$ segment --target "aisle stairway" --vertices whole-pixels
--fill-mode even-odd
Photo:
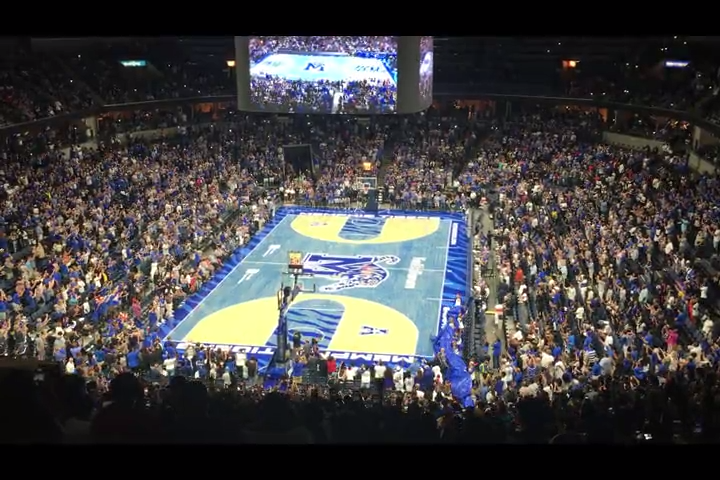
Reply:
[[[379,153],[380,164],[377,173],[377,204],[383,208],[389,208],[389,205],[384,205],[385,195],[385,180],[386,172],[393,159],[393,153],[397,140],[392,134],[384,143],[382,152]]]
[[[378,189],[384,188],[384,181],[387,168],[392,161],[393,157],[393,153],[396,143],[396,139],[391,137],[385,141],[382,152],[379,155],[380,164],[377,175],[377,181]]]
[[[493,343],[497,337],[500,339],[505,350],[507,344],[505,333],[500,325],[496,325],[495,321],[494,308],[499,301],[498,296],[498,278],[496,272],[495,255],[491,253],[488,262],[480,272],[480,274],[487,284],[490,291],[487,302],[487,309],[483,312],[478,312],[478,326],[480,327],[474,335],[473,342],[477,352],[484,342]],[[494,230],[494,222],[486,208],[477,212],[475,217],[476,221],[481,225],[481,230],[485,235]],[[514,324],[511,332],[514,333]]]

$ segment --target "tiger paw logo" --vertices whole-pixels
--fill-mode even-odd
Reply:
[[[310,253],[304,258],[304,272],[320,277],[332,277],[336,280],[331,284],[322,286],[318,290],[324,293],[333,293],[355,288],[376,288],[388,278],[390,272],[384,267],[395,265],[400,262],[400,258],[393,255],[370,256],[364,255],[349,256],[328,254]]]

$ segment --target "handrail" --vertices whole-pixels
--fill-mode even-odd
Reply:
[[[454,97],[454,98],[528,101],[559,105],[577,105],[622,110],[638,113],[645,113],[668,117],[689,122],[706,130],[720,138],[720,126],[696,115],[692,112],[656,107],[607,101],[601,99],[568,97],[496,93],[488,91],[477,90],[481,86],[463,85],[440,85],[433,95],[438,98]],[[235,102],[237,97],[234,93],[215,95],[108,104],[91,108],[86,110],[0,127],[0,135],[12,133],[25,129],[50,125],[64,121],[87,117],[109,112],[118,112],[146,108],[157,108],[187,104]]]

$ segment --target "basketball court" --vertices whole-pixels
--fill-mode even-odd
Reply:
[[[250,67],[250,75],[262,77],[269,75],[278,76],[288,80],[319,81],[359,81],[363,80],[396,84],[396,72],[389,71],[383,62],[376,58],[370,58],[340,54],[325,53],[321,55],[311,55],[295,53],[275,53],[267,56]]]
[[[266,366],[275,350],[282,287],[297,285],[299,292],[287,310],[288,335],[301,332],[304,339],[315,338],[323,351],[330,352],[338,359],[358,363],[382,360],[389,363],[408,364],[420,357],[434,356],[432,340],[459,293],[465,300],[468,289],[468,242],[463,214],[383,212],[375,213],[285,207],[279,210],[274,219],[209,282],[176,312],[176,317],[164,333],[167,340],[177,342],[181,351],[191,342],[237,350],[244,349]],[[289,273],[291,265],[303,269],[297,280]]]

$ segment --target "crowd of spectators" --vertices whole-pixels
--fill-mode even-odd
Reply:
[[[693,128],[688,122],[680,120],[659,118],[648,114],[638,113],[629,115],[625,120],[610,122],[608,126],[608,130],[613,132],[655,140],[673,146],[682,146],[689,145],[691,141]]]
[[[481,118],[462,108],[401,118],[294,117],[290,119],[234,114],[210,125],[178,108],[111,118],[101,124],[95,149],[77,146],[93,136],[73,126],[10,138],[3,147],[0,250],[4,259],[0,287],[0,353],[46,362],[26,373],[5,367],[0,375],[0,404],[16,414],[0,433],[6,440],[192,442],[305,443],[382,441],[423,443],[600,442],[692,441],[713,439],[719,426],[713,411],[718,392],[720,243],[716,201],[720,186],[717,176],[689,176],[686,154],[665,150],[631,150],[601,143],[602,119],[583,111],[528,110],[503,120]],[[497,266],[497,302],[503,304],[507,336],[469,351],[475,408],[462,408],[443,379],[447,363],[442,353],[434,361],[397,369],[379,364],[361,370],[323,358],[332,385],[305,385],[286,379],[278,385],[263,385],[255,358],[195,346],[182,353],[156,333],[184,301],[270,218],[278,202],[346,205],[359,187],[357,178],[378,174],[389,204],[406,209],[469,209],[486,203],[495,230],[474,232],[477,272],[490,263]],[[312,144],[316,175],[284,166],[282,145]],[[175,137],[146,140],[125,135],[145,128],[180,127]],[[306,365],[318,355],[311,344],[295,348],[297,364]],[[475,293],[484,306],[491,302],[487,280],[476,278]]]
[[[519,116],[504,125],[488,139],[467,170],[460,177],[463,188],[476,189],[482,196],[497,188],[497,198],[493,203],[494,228],[491,244],[499,275],[498,296],[508,320],[507,341],[485,346],[476,363],[477,401],[519,403],[529,398],[542,398],[553,407],[555,421],[582,421],[583,410],[591,409],[595,418],[597,433],[607,439],[627,438],[672,440],[674,436],[713,435],[717,426],[711,413],[716,396],[718,292],[717,255],[720,245],[715,197],[720,186],[716,177],[703,176],[692,180],[684,174],[685,159],[666,151],[630,150],[578,139],[593,135],[586,130],[598,120],[545,113]]]
[[[127,68],[120,63],[123,58],[109,55],[103,51],[89,51],[78,55],[68,55],[63,58],[64,62],[78,78],[83,83],[96,92],[105,104],[116,104],[178,98],[181,92],[189,96],[198,96],[185,93],[186,89],[175,89],[175,78],[162,75],[156,70],[145,67]]]
[[[32,56],[16,55],[4,58],[0,70],[1,85],[0,126],[31,121],[84,109],[93,104],[93,98],[90,91],[74,81],[48,54],[36,54]]]
[[[689,112],[716,124],[720,105],[716,100],[720,86],[720,71],[716,65],[690,62],[683,68],[668,67],[661,63],[640,65],[632,63],[617,64],[613,67],[595,68],[581,64],[575,69],[565,70],[563,77],[566,94],[570,96]],[[676,140],[680,137],[686,138],[688,130],[684,122],[680,122],[676,119],[659,118],[650,114],[635,114],[630,122],[623,123],[619,128],[629,133],[665,141],[669,139]]]
[[[250,81],[250,102],[253,108],[265,112],[286,112],[295,113],[378,114],[394,112],[396,101],[397,90],[394,84],[369,80],[357,81],[323,81],[289,80],[281,76],[267,75],[263,76],[253,76]]]
[[[702,158],[706,160],[712,164],[717,168],[720,164],[720,144],[711,144],[709,145],[704,145],[697,148],[697,152]]]
[[[350,55],[355,55],[359,53],[371,52],[397,54],[397,41],[395,36],[261,36],[249,37],[249,50],[250,60],[253,64],[273,53],[284,52],[294,52],[310,54],[314,52],[321,53],[340,53]]]
[[[212,403],[229,395],[233,402],[264,396],[254,359],[241,359],[197,346],[179,353],[171,343],[163,343],[157,332],[187,296],[198,290],[236,247],[242,246],[273,212],[275,200],[339,203],[357,184],[357,175],[377,175],[376,162],[394,122],[361,122],[341,117],[318,119],[310,125],[302,117],[288,123],[269,117],[232,116],[232,124],[190,125],[175,138],[149,141],[127,137],[113,143],[103,142],[107,132],[100,129],[98,149],[73,147],[69,153],[51,149],[38,156],[32,164],[11,161],[4,170],[3,234],[0,243],[4,255],[3,284],[0,295],[0,352],[11,357],[29,357],[61,365],[59,371],[43,367],[35,371],[35,387],[19,385],[8,389],[19,395],[47,394],[49,389],[71,403],[59,403],[69,409],[62,421],[65,441],[134,439],[167,440],[170,433],[154,425],[132,423],[121,433],[112,410],[130,408],[127,414],[158,417],[150,412],[162,402],[168,407],[170,389],[204,403],[200,385],[177,382],[167,390],[159,388],[176,374],[210,381],[211,388],[223,390]],[[305,141],[317,145],[317,174],[315,179],[307,172],[283,172],[280,145]],[[7,433],[21,439],[39,432],[52,439],[54,425],[28,426],[27,417],[18,416],[19,426]],[[404,424],[422,413],[410,401],[415,387],[397,401],[411,413],[400,420]],[[204,430],[207,440],[237,440],[242,428],[226,438],[211,423]],[[169,113],[160,111],[158,120],[150,120],[140,111],[133,118],[153,127],[167,120]],[[22,411],[37,419],[36,404],[27,404]],[[349,407],[359,401],[355,391],[345,396]],[[315,397],[320,394],[294,389],[294,395]],[[251,429],[240,437],[258,441]],[[230,129],[235,129],[244,142],[237,144]],[[172,123],[182,125],[182,115],[172,115]],[[138,431],[149,428],[158,432],[150,437]],[[24,382],[15,375],[8,375],[7,382]],[[374,431],[356,433],[373,439]],[[88,417],[99,408],[90,428]],[[438,437],[430,428],[428,440]],[[320,396],[328,401],[330,393],[326,391]],[[101,408],[109,400],[115,407]],[[3,400],[15,404],[11,395]],[[130,373],[141,374],[141,381]]]
[[[685,68],[675,69],[659,65],[637,65],[628,63],[619,65],[612,69],[604,69],[600,72],[594,72],[590,67],[585,69],[581,61],[576,72],[567,73],[567,93],[572,96],[603,99],[614,102],[640,105],[684,111],[691,110],[696,103],[710,94],[717,85],[717,72],[712,69],[701,70],[697,65],[689,65]]]
[[[0,90],[0,124],[4,125],[49,117],[98,105],[233,93],[235,89],[234,69],[228,67],[225,59],[196,60],[180,47],[163,46],[160,50],[139,44],[132,52],[138,59],[142,57],[148,62],[147,67],[129,68],[121,66],[120,60],[128,60],[129,53],[120,53],[115,49],[96,48],[77,54],[26,52],[4,58],[1,73],[3,80]],[[691,63],[685,68],[666,68],[661,65],[650,66],[630,63],[596,68],[590,63],[580,63],[576,69],[564,71],[565,93],[569,95],[680,110],[687,110],[711,120],[717,118],[717,102],[707,102],[718,90],[716,67]],[[386,85],[354,81],[338,86],[327,82],[319,83],[254,77],[253,104],[267,111],[277,111],[283,105],[298,111],[344,112],[351,113],[363,111],[377,112],[392,109],[396,100],[396,88]],[[394,37],[371,36],[355,37],[293,37],[254,37],[250,39],[251,60],[256,61],[273,52],[284,51],[328,52],[333,51],[359,55],[370,51],[390,63],[390,69],[395,68],[393,52],[397,49]],[[650,125],[643,132],[656,136],[669,127]],[[334,102],[333,93],[340,94],[341,100]]]
[[[450,188],[453,183],[453,172],[463,165],[482,133],[482,124],[469,116],[467,109],[454,109],[443,112],[432,110],[425,115],[404,119],[398,137],[392,146],[391,156],[384,172],[383,182],[387,200],[394,208],[413,209],[461,209],[467,206],[469,196]]]
[[[18,426],[6,434],[29,440],[40,434],[63,441],[205,441],[265,443],[355,442],[382,438],[388,442],[570,442],[670,440],[710,435],[716,427],[708,413],[716,392],[717,333],[715,328],[717,279],[713,257],[720,245],[714,198],[720,186],[716,178],[702,177],[693,182],[682,174],[682,161],[665,152],[632,151],[597,143],[599,119],[580,112],[531,112],[481,130],[473,116],[445,117],[431,113],[402,122],[319,119],[311,128],[303,118],[290,123],[267,117],[235,117],[244,140],[238,153],[227,128],[191,126],[174,140],[117,144],[94,151],[74,149],[67,158],[53,152],[42,155],[32,169],[10,164],[5,170],[4,236],[0,239],[5,256],[0,345],[6,352],[60,362],[63,371],[42,368],[27,378],[15,373],[1,378],[4,405],[18,412]],[[496,226],[491,235],[476,231],[477,249],[484,263],[493,255],[499,274],[498,296],[508,317],[508,340],[480,346],[469,365],[474,377],[475,408],[462,410],[446,389],[443,357],[402,370],[380,365],[361,369],[326,359],[326,372],[337,381],[327,386],[300,384],[287,379],[267,390],[253,358],[196,347],[180,353],[157,337],[156,330],[211,273],[268,218],[280,196],[333,203],[344,186],[354,184],[363,158],[379,157],[386,146],[412,181],[405,184],[399,171],[389,167],[386,178],[401,193],[427,190],[468,205],[468,199],[486,198]],[[281,171],[277,145],[287,141],[318,142],[319,178]],[[312,343],[297,350],[298,365],[312,363]],[[449,208],[433,198],[431,206],[400,203],[403,208]],[[489,302],[483,279],[475,286],[478,298]],[[58,400],[54,412],[42,411],[48,395]],[[282,182],[264,182],[269,175]]]

